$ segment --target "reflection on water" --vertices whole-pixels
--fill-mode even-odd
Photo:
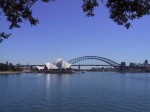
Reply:
[[[96,73],[88,72],[83,74],[62,74],[64,75],[58,74],[34,74],[8,75],[0,75],[0,112],[59,112],[115,112],[150,112],[150,74],[144,73],[136,73],[132,74],[128,73],[127,74],[113,73]]]
[[[51,82],[51,78],[50,74],[46,74],[46,89],[48,90],[50,87],[50,82],[51,84],[50,80]]]
[[[50,85],[51,81],[50,83],[51,79],[50,74],[47,74],[46,77],[46,97],[49,98],[50,92]]]

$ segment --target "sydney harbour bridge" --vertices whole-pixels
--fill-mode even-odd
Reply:
[[[97,56],[82,56],[84,57],[79,57],[68,61],[68,62],[73,65],[71,65],[72,67],[77,66],[80,71],[81,66],[95,66],[110,67],[114,67],[117,71],[121,71],[122,69],[122,65],[116,62],[106,58]]]

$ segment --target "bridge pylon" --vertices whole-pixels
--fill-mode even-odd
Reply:
[[[81,68],[80,67],[82,66],[78,65],[78,70],[79,72]]]

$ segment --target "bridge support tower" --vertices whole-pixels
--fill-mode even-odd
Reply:
[[[78,71],[80,71],[80,65],[78,65]]]
[[[120,71],[121,72],[126,72],[126,63],[125,62],[121,62]]]

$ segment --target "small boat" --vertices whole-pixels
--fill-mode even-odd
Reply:
[[[82,71],[82,73],[85,73],[85,71]]]

